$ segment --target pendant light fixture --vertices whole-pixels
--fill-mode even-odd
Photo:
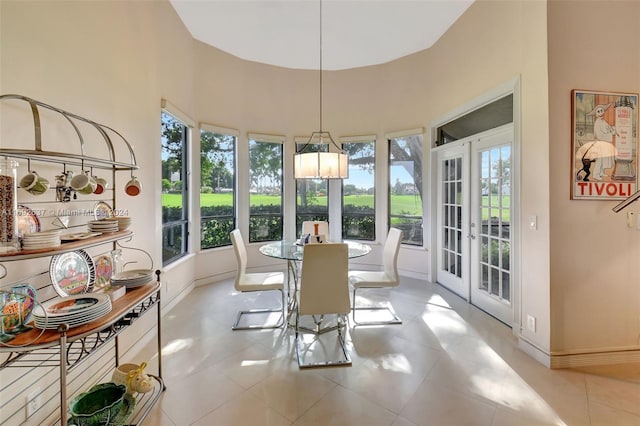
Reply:
[[[323,130],[322,125],[322,0],[320,0],[320,25],[319,29],[320,33],[319,54],[320,52],[319,73],[319,87],[320,91],[319,96],[319,118],[320,130],[312,133],[309,139],[294,155],[294,177],[297,179],[344,179],[348,178],[348,156],[336,143],[329,132]],[[306,152],[312,144],[329,144],[329,152]],[[337,151],[331,152],[331,144]]]

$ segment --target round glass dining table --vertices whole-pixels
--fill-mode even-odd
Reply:
[[[269,243],[264,245],[259,248],[259,251],[266,256],[292,261],[301,261],[303,256],[304,246],[298,244],[296,240],[283,240]],[[360,257],[368,254],[371,250],[371,246],[361,243],[353,241],[344,241],[348,246],[348,256],[350,259]]]

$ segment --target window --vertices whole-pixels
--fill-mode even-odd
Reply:
[[[250,190],[249,201],[250,207],[249,216],[249,242],[257,242],[279,240],[283,239],[283,207],[282,203],[283,197],[283,146],[284,138],[269,136],[253,135],[249,134],[249,178]]]
[[[162,148],[161,152],[162,168],[162,257],[163,265],[166,265],[186,254],[188,245],[188,208],[189,202],[187,188],[187,152],[189,133],[189,129],[187,125],[166,111],[161,112],[161,138]]]
[[[342,184],[342,235],[344,239],[375,240],[375,136],[365,138],[347,138],[342,139],[342,147],[349,155],[349,178],[344,180]]]
[[[423,245],[422,225],[423,221],[422,196],[423,191],[422,178],[423,138],[421,133],[412,135],[389,138],[389,181],[390,185],[389,196],[389,225],[403,230],[402,242],[411,245]]]
[[[307,221],[328,221],[328,179],[296,179],[296,235],[300,235],[302,230],[302,222]],[[305,148],[305,152],[328,152],[329,144],[310,144]],[[306,139],[304,143],[296,142],[296,151],[301,150],[305,145]]]
[[[236,201],[235,197],[236,177],[236,148],[237,136],[234,131],[206,126],[201,129],[201,176],[200,201],[201,223],[201,248],[205,249],[231,245],[230,232],[236,227],[235,216]]]
[[[437,128],[435,146],[439,146],[445,144],[491,129],[513,122],[513,93],[469,112],[466,114],[442,125]]]

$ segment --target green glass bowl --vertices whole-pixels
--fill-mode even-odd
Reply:
[[[74,424],[78,426],[92,426],[109,424],[120,412],[123,405],[126,392],[126,386],[110,382],[96,385],[86,392],[79,395],[70,402],[70,413]]]

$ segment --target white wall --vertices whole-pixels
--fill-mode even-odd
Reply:
[[[640,206],[636,203],[616,215],[611,209],[619,201],[570,200],[571,134],[571,90],[640,93],[640,2],[589,2],[551,1],[549,5],[549,57],[549,145],[551,220],[551,285],[552,353],[559,355],[605,352],[609,350],[640,350],[640,286],[637,281],[638,260],[640,256],[640,232],[626,227],[627,211],[640,212]]]

